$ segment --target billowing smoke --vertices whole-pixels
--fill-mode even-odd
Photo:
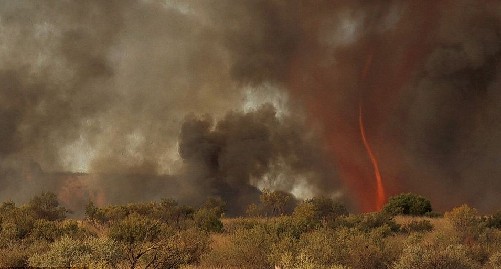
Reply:
[[[334,189],[336,176],[330,166],[325,160],[325,153],[318,145],[318,138],[303,130],[304,126],[289,118],[278,118],[275,109],[270,105],[265,105],[257,110],[246,113],[231,112],[215,124],[211,118],[188,117],[183,125],[181,130],[179,150],[185,164],[182,183],[189,185],[185,189],[194,193],[184,195],[196,200],[196,197],[204,198],[212,195],[222,197],[228,204],[229,214],[244,212],[246,205],[258,202],[260,192],[257,187],[261,183],[266,184],[266,188],[280,189],[293,192],[295,186],[299,185],[306,180],[312,193],[327,195]]]
[[[499,160],[501,148],[498,142],[501,130],[500,124],[499,57],[501,45],[501,5],[495,1],[454,1],[219,1],[208,10],[223,33],[225,46],[232,57],[231,73],[236,80],[254,84],[272,81],[283,84],[294,100],[300,100],[310,119],[319,122],[324,127],[325,142],[331,150],[331,160],[349,190],[349,196],[354,198],[362,210],[374,210],[376,205],[376,184],[368,156],[364,150],[357,124],[358,108],[362,105],[368,137],[381,166],[385,186],[390,194],[406,191],[414,191],[430,197],[439,211],[465,202],[485,211],[494,210],[500,200],[498,193],[501,189]],[[222,17],[220,10],[229,11]]]
[[[91,199],[104,203],[119,203],[171,196],[187,202],[197,202],[208,196],[221,196],[231,203],[232,212],[241,212],[246,203],[254,201],[261,188],[283,189],[305,197],[318,194],[344,196],[361,210],[375,210],[376,186],[371,165],[360,137],[358,122],[359,105],[362,109],[367,139],[378,160],[387,194],[413,190],[429,197],[439,210],[465,202],[483,210],[493,210],[500,203],[501,149],[499,57],[501,45],[501,5],[495,1],[381,1],[223,0],[211,1],[101,0],[44,2],[22,0],[0,2],[0,199],[23,199],[41,190],[55,190],[69,204]],[[68,193],[84,192],[80,198]]]

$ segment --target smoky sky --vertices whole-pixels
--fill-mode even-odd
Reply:
[[[234,212],[242,211],[246,204],[255,200],[260,188],[275,188],[305,195],[341,197],[359,211],[375,210],[376,188],[372,167],[360,137],[358,114],[361,105],[368,140],[379,162],[387,193],[414,192],[429,197],[438,210],[445,210],[465,202],[484,211],[496,210],[501,198],[500,90],[501,6],[495,1],[352,1],[218,0],[214,1],[92,0],[88,1],[4,1],[0,3],[0,169],[1,199],[27,195],[48,185],[64,198],[75,189],[87,189],[89,197],[105,202],[125,202],[178,194],[178,199],[188,201],[216,195],[231,201]],[[84,172],[88,177],[70,176],[65,172]]]

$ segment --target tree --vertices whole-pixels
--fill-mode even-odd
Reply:
[[[195,212],[194,217],[195,225],[200,229],[207,232],[221,232],[223,228],[223,225],[219,218],[218,212],[217,209],[211,208],[213,209],[202,208]]]
[[[143,217],[137,214],[131,214],[126,218],[115,222],[110,228],[109,234],[110,238],[122,244],[123,244],[127,259],[130,268],[136,268],[140,261],[147,257],[150,253],[158,250],[162,243],[162,239],[173,233],[168,228],[168,227],[159,221]],[[151,260],[142,262],[149,264]]]
[[[348,214],[346,207],[342,204],[329,198],[321,197],[317,197],[304,201],[297,206],[294,211],[293,216],[299,221],[308,222],[306,223],[309,228],[313,228],[323,222],[323,223],[333,221],[340,216],[344,216]]]
[[[45,219],[51,221],[57,220],[61,220],[66,218],[66,214],[70,212],[70,211],[60,205],[56,195],[51,192],[43,192],[41,195],[33,197],[28,204],[28,209],[33,213],[35,218],[40,219]]]
[[[264,212],[266,216],[278,216],[283,215],[287,213],[291,213],[295,205],[295,199],[293,195],[289,193],[282,191],[272,191],[264,190],[260,196],[260,200],[263,207]]]
[[[91,201],[90,200],[85,209],[85,215],[88,220],[94,221],[99,223],[103,223],[107,220],[106,219],[104,212],[100,208],[96,207],[94,203]]]
[[[391,197],[384,207],[383,211],[392,215],[407,215],[420,216],[424,215],[432,210],[431,202],[427,199],[419,195],[410,193],[404,193],[396,196]]]
[[[223,215],[226,210],[226,202],[220,197],[209,197],[205,202],[202,207],[210,210],[214,210],[215,212],[219,217]]]

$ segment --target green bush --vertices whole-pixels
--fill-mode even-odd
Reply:
[[[54,220],[61,220],[66,218],[66,216],[70,211],[60,205],[56,195],[51,192],[44,192],[39,195],[32,198],[29,202],[27,207],[29,211],[33,214],[35,218],[39,219]]]
[[[420,216],[424,215],[429,212],[432,212],[431,202],[423,197],[415,194],[409,193],[406,193],[391,197],[384,207],[383,211],[392,215],[407,215]]]

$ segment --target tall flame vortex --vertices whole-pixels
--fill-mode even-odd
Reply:
[[[368,142],[365,131],[363,120],[362,106],[360,103],[359,108],[359,125],[362,141],[370,159],[374,169],[374,173],[376,178],[377,190],[377,198],[376,202],[377,210],[381,210],[386,200],[386,196],[379,167],[378,162]]]

